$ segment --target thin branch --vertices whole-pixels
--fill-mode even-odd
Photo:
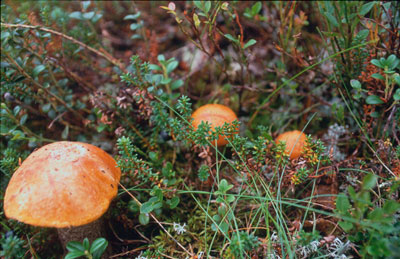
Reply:
[[[127,71],[124,65],[118,60],[113,57],[108,53],[105,53],[98,50],[93,48],[74,38],[57,31],[40,26],[27,25],[23,24],[15,24],[1,23],[1,27],[2,26],[9,28],[23,28],[27,29],[38,30],[48,32],[62,37],[77,44],[86,49],[104,58],[114,65],[119,67],[122,72],[127,73]]]

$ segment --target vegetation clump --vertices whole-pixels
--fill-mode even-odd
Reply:
[[[110,255],[115,258],[395,258],[399,255],[400,117],[400,58],[399,45],[400,5],[398,1],[289,1],[130,1],[18,1],[6,0],[1,2],[0,191],[0,258],[103,258]],[[57,230],[20,223],[9,212],[9,196],[7,188],[27,165],[31,156],[54,143],[83,143],[114,159],[113,165],[118,167],[118,180],[109,182],[98,167],[105,161],[89,160],[90,168],[76,167],[80,187],[61,194],[69,182],[60,179],[61,189],[14,185],[17,194],[34,190],[46,196],[76,197],[78,189],[89,192],[74,200],[85,201],[103,193],[102,185],[113,192],[102,211],[103,231],[94,238],[87,232],[65,245],[61,244]],[[22,174],[24,179],[29,175],[49,186],[57,172],[31,166]],[[61,166],[65,176],[75,172],[68,164]],[[33,195],[28,195],[19,203],[32,202]],[[69,215],[82,216],[75,208]],[[96,207],[84,207],[94,214]],[[46,161],[48,167],[56,160]],[[56,205],[54,211],[64,208]]]

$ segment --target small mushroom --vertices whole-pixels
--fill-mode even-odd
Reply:
[[[301,154],[303,150],[304,145],[306,144],[306,140],[307,138],[305,134],[300,131],[296,130],[292,131],[290,131],[280,134],[276,139],[275,143],[283,142],[286,144],[285,151],[286,154],[290,155],[290,159],[294,159],[298,158]]]
[[[100,148],[86,143],[62,141],[44,146],[30,154],[13,175],[6,190],[4,198],[4,212],[7,217],[35,226],[48,227],[56,227],[64,249],[69,241],[82,241],[86,236],[91,241],[104,235],[103,225],[100,218],[107,210],[112,199],[116,196],[121,173],[115,160],[108,154]]]
[[[216,127],[222,127],[226,123],[231,123],[238,118],[235,113],[228,107],[223,105],[217,104],[207,104],[202,106],[195,111],[192,115],[193,120],[192,124],[196,131],[202,121],[207,121],[210,125],[212,130]],[[228,140],[224,137],[220,136],[217,141],[217,146],[223,146],[227,144]]]

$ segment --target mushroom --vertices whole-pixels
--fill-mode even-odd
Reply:
[[[292,131],[289,131],[281,134],[277,137],[275,142],[278,144],[280,142],[285,142],[286,146],[285,149],[285,153],[289,155],[290,155],[290,159],[294,159],[298,158],[301,154],[306,143],[307,136],[306,138],[306,136],[303,132],[296,130]]]
[[[222,127],[226,121],[226,123],[231,123],[238,118],[235,113],[228,107],[223,105],[217,104],[207,104],[202,106],[195,111],[192,115],[193,120],[192,124],[196,131],[202,121],[207,121],[210,125],[213,130],[216,127]],[[220,136],[217,140],[217,146],[223,146],[227,144],[228,140],[224,137]]]
[[[107,210],[112,199],[116,196],[121,173],[115,160],[108,154],[100,148],[86,143],[62,141],[44,146],[30,154],[13,175],[6,190],[4,198],[4,212],[7,217],[35,226],[57,228],[64,249],[69,241],[81,241],[86,237],[91,241],[104,235],[104,231],[101,217]]]

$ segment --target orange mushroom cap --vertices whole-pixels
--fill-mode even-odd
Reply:
[[[4,211],[6,216],[31,225],[47,227],[55,227],[60,228],[87,224],[99,218],[106,212],[112,199],[116,196],[121,173],[115,160],[108,154],[100,148],[86,143],[62,141],[44,146],[30,154],[27,158],[13,175],[6,190],[4,198]]]
[[[222,127],[226,121],[226,123],[231,123],[238,118],[237,117],[233,110],[226,106],[218,104],[207,104],[202,106],[195,111],[192,115],[193,120],[192,124],[196,131],[202,121],[206,121],[210,124],[212,131],[216,127]],[[217,146],[222,146],[227,144],[228,140],[224,137],[220,136],[217,141]]]
[[[289,131],[281,134],[277,137],[275,143],[284,142],[286,143],[285,153],[289,155],[290,153],[290,159],[294,159],[298,158],[301,154],[303,150],[304,145],[306,144],[306,140],[307,138],[305,134],[300,131],[296,130],[292,131]]]

